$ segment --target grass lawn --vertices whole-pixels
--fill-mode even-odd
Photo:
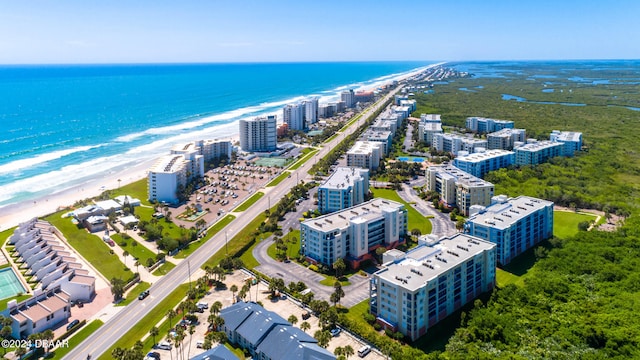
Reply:
[[[261,223],[268,219],[263,211],[247,226],[237,231],[235,236],[230,239],[227,244],[228,250],[228,254],[232,256],[238,252],[250,242],[252,233],[259,227]],[[226,248],[223,247],[203,264],[202,269],[206,266],[214,267],[227,256]],[[246,250],[245,255],[248,251],[251,259],[253,259],[254,264],[258,263],[250,254],[250,250]],[[263,238],[269,237],[269,235],[263,233]],[[252,268],[249,264],[245,263],[245,266]]]
[[[325,276],[324,274],[320,274],[326,277],[325,278],[325,279],[320,281],[319,283],[323,285],[333,287],[337,279],[333,276]],[[347,280],[340,281],[340,282],[342,286],[346,286],[352,284]]]
[[[348,309],[348,311],[345,316],[355,322],[363,324],[363,326],[371,326],[364,320],[364,316],[369,313],[369,299],[366,299],[361,302]]]
[[[3,246],[11,235],[12,235],[16,227],[12,227],[14,228],[7,229],[1,232],[0,233],[0,246]]]
[[[245,357],[243,350],[239,348],[234,347],[233,345],[228,342],[227,342],[223,345],[232,352],[240,359],[244,359]]]
[[[159,266],[152,274],[156,276],[161,276],[165,275],[174,268],[177,266],[171,262],[165,260],[165,263]]]
[[[524,285],[524,279],[516,274],[511,273],[499,268],[496,268],[496,280],[498,288],[502,288],[510,284],[515,284],[520,286]]]
[[[110,254],[110,247],[96,235],[89,234],[85,229],[79,229],[76,225],[72,223],[70,218],[62,218],[61,214],[65,212],[58,212],[44,218],[59,229],[65,236],[69,244],[89,262],[107,279],[118,278],[125,280],[129,279],[132,275],[131,270],[125,270],[125,266],[120,260],[117,255]]]
[[[31,295],[17,295],[19,296],[11,297],[0,300],[0,312],[5,310],[7,307],[7,303],[12,300],[16,300],[19,303],[31,297]]]
[[[337,132],[326,140],[325,139],[325,143],[328,143],[335,139],[336,137],[340,135],[340,132]],[[344,130],[344,127],[343,128]]]
[[[291,166],[287,169],[292,170],[293,170],[297,169],[305,163],[315,155],[318,151],[319,150],[312,150]]]
[[[68,347],[61,347],[52,352],[48,359],[61,359],[70,351],[77,346],[100,327],[104,324],[102,321],[97,319],[88,324],[78,331],[71,337],[68,340]]]
[[[430,222],[409,204],[400,197],[395,190],[389,189],[379,189],[371,188],[374,198],[383,198],[395,201],[404,204],[408,212],[408,232],[416,228],[420,230],[422,234],[430,234],[432,230],[432,226]]]
[[[98,359],[108,360],[112,359],[111,354],[112,350],[118,347],[125,348],[132,348],[136,341],[141,340],[149,331],[149,330],[164,318],[167,311],[175,307],[185,296],[186,292],[189,287],[188,283],[179,286],[146,316],[137,323],[125,334],[108,350]],[[169,327],[168,321],[164,321],[159,328],[159,334],[156,338],[156,342],[160,341],[168,333]],[[144,343],[144,353],[148,352],[153,347],[153,338],[149,336]],[[173,326],[179,320],[173,319]]]
[[[131,238],[124,240],[121,234],[114,233],[111,237],[116,244],[126,251],[143,266],[146,265],[147,259],[151,258],[155,260],[156,254],[151,251],[146,247],[138,243],[135,239]],[[131,261],[132,259],[127,258],[127,264],[134,268],[135,260]],[[126,242],[126,246],[121,246],[122,241]]]
[[[253,249],[262,241],[263,241],[272,235],[271,232],[261,234],[257,239],[256,242],[240,255],[240,258],[248,269],[252,269],[260,265],[260,264],[255,258],[252,253]]]
[[[128,195],[132,197],[140,200],[142,205],[146,205],[151,206],[148,200],[148,188],[147,190],[148,182],[148,178],[144,178],[132,183],[122,186],[118,189],[111,190],[111,197],[114,198],[120,195]]]
[[[291,175],[292,174],[288,171],[284,171],[284,172],[267,184],[266,187],[270,187],[275,186],[282,182],[285,179]]]
[[[264,192],[258,192],[254,194],[249,198],[233,210],[235,212],[239,212],[247,210],[250,207],[262,197],[264,196]]]
[[[135,300],[142,291],[149,289],[151,285],[149,283],[145,282],[140,282],[129,291],[127,297],[117,304],[116,306],[125,306]]]
[[[159,220],[157,223],[163,227],[163,234],[168,234],[171,238],[177,239],[181,237],[184,233],[188,233],[188,229],[181,228],[176,224],[164,218]],[[135,207],[135,214],[140,216],[140,220],[151,221],[154,209],[150,207]],[[176,216],[179,214],[172,214],[172,216]]]
[[[186,258],[194,252],[201,246],[215,235],[236,218],[234,215],[225,215],[222,219],[218,220],[207,232],[204,238],[198,241],[191,242],[177,254],[176,254],[175,258],[182,259]]]
[[[288,248],[287,253],[289,257],[296,257],[300,250],[300,230],[294,230],[283,237],[283,241],[284,240]],[[278,260],[276,256],[276,243],[272,241],[272,243],[267,250],[267,254],[274,259]],[[292,239],[296,239],[295,243],[289,241]]]
[[[580,222],[589,221],[595,221],[597,217],[596,215],[563,211],[554,211],[554,225],[553,230],[554,236],[559,238],[566,239],[574,236],[579,232],[578,225]]]

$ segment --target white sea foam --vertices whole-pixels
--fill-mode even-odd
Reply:
[[[22,159],[13,161],[6,164],[0,165],[0,173],[5,174],[14,173],[24,169],[32,167],[38,165],[75,153],[89,150],[93,148],[100,147],[98,146],[81,146],[73,148],[56,151],[39,155],[32,158]]]

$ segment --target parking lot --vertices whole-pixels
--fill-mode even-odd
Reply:
[[[266,309],[275,312],[287,320],[293,314],[299,321],[294,325],[298,327],[302,321],[307,321],[311,327],[307,332],[312,335],[319,329],[318,322],[318,318],[312,315],[309,319],[303,320],[302,315],[308,311],[302,308],[295,302],[290,299],[280,299],[273,301],[269,299],[268,283],[262,283],[252,286],[247,297],[247,301],[256,301],[256,295],[259,302],[260,300]],[[209,306],[216,301],[220,301],[224,308],[233,303],[233,295],[229,289],[234,284],[240,289],[251,276],[241,271],[236,271],[232,274],[227,276],[224,282],[228,287],[224,290],[218,290],[212,289],[201,301],[206,302]],[[194,356],[205,351],[196,345],[199,340],[204,340],[208,325],[207,320],[210,313],[208,309],[201,313],[196,313],[199,322],[195,328],[195,332],[192,337],[190,342],[187,334],[184,343],[185,355]],[[349,345],[357,352],[364,344],[358,341],[355,337],[351,336],[348,332],[343,331],[337,336],[332,338],[327,348],[330,352],[334,351],[336,347],[342,347]],[[161,354],[163,360],[172,358],[168,350],[156,349],[155,351]],[[385,358],[373,351],[364,358],[369,359],[383,359]],[[175,348],[171,351],[175,354]],[[179,322],[176,318],[175,323]],[[158,342],[162,340],[158,338]]]

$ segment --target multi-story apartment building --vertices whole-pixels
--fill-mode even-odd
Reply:
[[[345,104],[346,108],[351,108],[355,106],[355,94],[353,89],[349,89],[342,92],[341,93],[341,99]]]
[[[319,98],[313,97],[303,101],[304,109],[304,119],[307,129],[310,125],[318,122]]]
[[[507,128],[514,128],[514,121],[492,119],[488,118],[480,117],[470,117],[466,119],[466,128],[472,131],[480,133],[489,133],[498,131]]]
[[[163,202],[174,204],[179,202],[177,190],[180,185],[185,186],[187,182],[187,169],[190,168],[188,162],[182,154],[176,154],[172,155],[167,155],[159,158],[149,170],[148,175],[148,192],[150,201]]]
[[[468,216],[471,206],[476,205],[488,206],[491,202],[491,199],[494,195],[494,185],[450,165],[443,165],[439,166],[430,166],[426,171],[426,182],[427,190],[437,192],[440,196],[441,201],[450,206],[456,206],[462,215]]]
[[[376,170],[379,166],[381,158],[382,159],[384,152],[382,144],[377,142],[361,141],[357,141],[351,149],[347,151],[347,166],[352,167],[358,167],[372,170]]]
[[[513,151],[499,150],[490,150],[488,151],[458,156],[454,161],[454,166],[470,174],[479,178],[483,178],[489,171],[493,171],[502,168],[514,165],[515,161],[515,155]]]
[[[307,220],[301,222],[301,245],[303,254],[311,261],[331,266],[337,259],[342,258],[354,268],[358,267],[361,262],[372,258],[371,253],[377,248],[383,246],[387,248],[394,247],[404,241],[404,236],[407,232],[407,211],[402,204],[389,200],[378,198],[360,204],[334,213]]]
[[[421,245],[405,254],[393,249],[392,260],[384,264],[382,269],[374,273],[370,281],[370,312],[377,317],[378,323],[395,331],[399,331],[414,341],[426,333],[431,327],[483,293],[491,290],[495,286],[496,264],[496,245],[486,241],[464,234],[457,234],[443,239],[433,246]]]
[[[275,115],[270,115],[266,117],[257,117],[253,119],[243,119],[239,121],[240,139],[240,146],[243,151],[252,152],[268,152],[276,150],[277,146],[277,137],[276,124],[277,120]]]
[[[12,320],[11,329],[11,336],[16,339],[26,339],[29,335],[46,331],[67,320],[71,315],[70,308],[71,308],[69,295],[61,289],[59,285],[48,290],[35,289],[34,296],[19,303],[15,300],[10,300],[7,304],[7,308],[3,313]]]
[[[466,222],[464,228],[465,233],[497,244],[497,261],[504,266],[517,256],[538,243],[553,236],[553,202],[525,196],[510,198],[503,195],[494,197],[492,205],[470,216]]]
[[[469,153],[473,153],[487,148],[487,140],[476,139],[452,133],[433,133],[431,146],[438,151],[448,152],[457,155],[459,151],[465,151]]]
[[[564,144],[560,142],[554,142],[544,140],[546,141],[531,141],[528,143],[514,149],[515,153],[515,162],[517,166],[534,165],[543,163],[551,158],[563,155],[564,148]]]
[[[563,143],[563,155],[570,157],[574,155],[576,151],[580,151],[582,147],[582,133],[578,132],[564,132],[557,130],[553,130],[550,136],[550,141]]]
[[[525,129],[515,129],[508,128],[487,134],[488,149],[493,149],[512,150],[517,143],[524,143],[526,140],[526,133]]]
[[[196,141],[196,145],[200,148],[200,153],[204,158],[204,162],[210,161],[214,159],[218,159],[224,156],[225,157],[230,160],[231,159],[233,146],[231,141],[225,140],[200,140]]]
[[[369,170],[360,168],[338,167],[323,184],[318,187],[318,209],[323,214],[327,214],[357,205],[365,201],[365,198],[369,190]]]
[[[203,177],[205,172],[204,157],[201,153],[200,147],[195,142],[192,142],[181,145],[177,145],[172,148],[170,154],[173,155],[182,155],[184,158],[187,175],[188,179],[194,178]]]
[[[303,103],[299,102],[299,103],[285,105],[283,109],[283,122],[288,125],[288,129],[295,130],[304,130],[307,125],[305,121],[305,107]]]
[[[424,142],[429,146],[431,146],[433,142],[433,138],[434,134],[443,134],[441,119],[441,114],[422,114],[418,126],[418,134],[420,141]]]
[[[388,155],[392,148],[393,133],[389,131],[376,131],[369,129],[365,134],[367,141],[380,143],[382,146],[382,150],[384,155]]]
[[[379,118],[369,127],[373,131],[389,131],[393,134],[395,134],[397,130],[397,121],[396,119],[392,120],[384,120],[380,118]]]

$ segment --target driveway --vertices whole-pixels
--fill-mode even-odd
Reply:
[[[449,216],[433,208],[432,204],[421,199],[413,188],[406,184],[402,184],[402,190],[397,192],[403,200],[413,204],[411,205],[424,216],[432,215],[434,217],[429,219],[432,224],[432,232],[430,233],[440,237],[452,235],[458,232],[455,227],[455,223],[450,220]]]

